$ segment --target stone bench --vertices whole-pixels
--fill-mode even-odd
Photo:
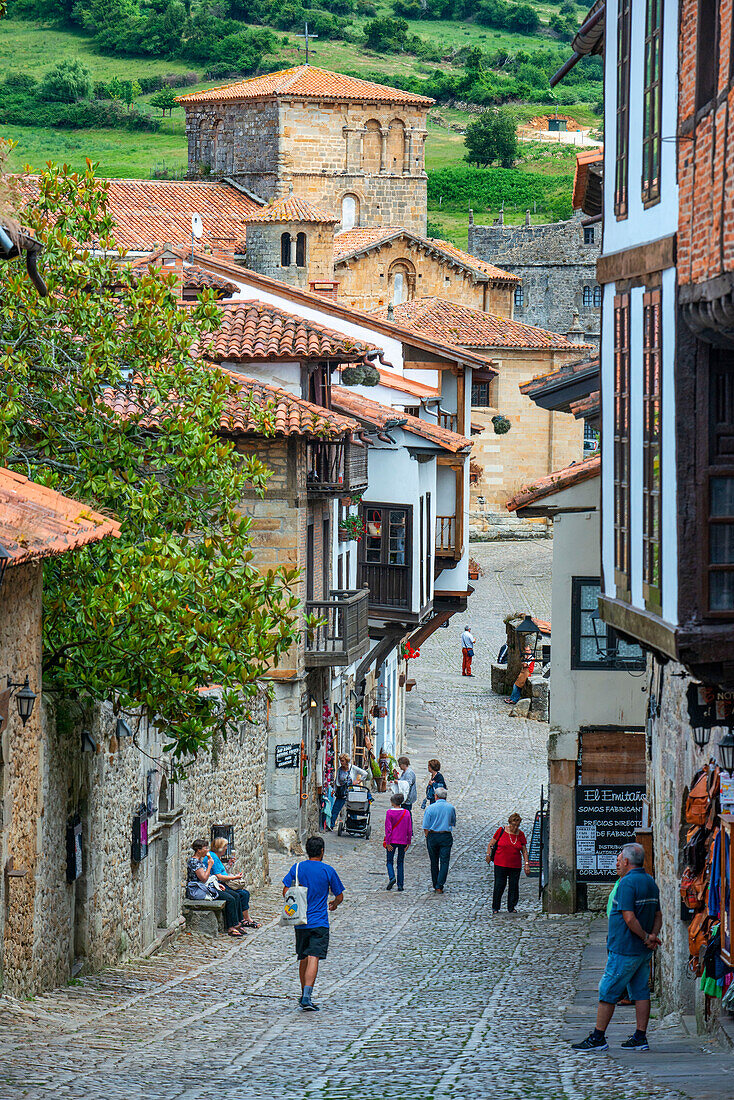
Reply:
[[[183,914],[185,918],[187,931],[214,936],[225,931],[225,900],[193,900],[185,897],[182,907]]]

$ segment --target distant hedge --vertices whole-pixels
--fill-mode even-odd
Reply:
[[[490,168],[484,169],[459,165],[433,170],[428,173],[428,205],[435,208],[441,198],[443,206],[452,207],[487,206],[497,208],[502,204],[529,207],[535,202],[544,206],[549,189],[548,185],[542,176],[516,169]],[[558,177],[554,177],[553,182],[556,188]]]

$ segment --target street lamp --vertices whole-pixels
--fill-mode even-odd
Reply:
[[[519,639],[519,644],[523,650],[526,646],[530,647],[532,660],[536,657],[537,648],[541,633],[539,628],[527,614],[524,619],[515,628],[515,632]],[[531,636],[534,640],[531,643]]]
[[[730,727],[723,737],[719,740],[718,745],[719,753],[722,766],[727,772],[731,773],[734,769],[734,734]]]
[[[28,675],[22,684],[13,682],[8,677],[7,687],[12,693],[14,689],[19,689],[16,693],[16,704],[19,716],[24,727],[32,714],[37,695],[30,688]]]
[[[711,728],[707,726],[694,726],[692,729],[694,744],[700,749],[704,748],[710,742]]]

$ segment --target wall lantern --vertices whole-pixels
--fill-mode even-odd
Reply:
[[[118,717],[116,725],[116,737],[118,741],[123,738],[128,737],[126,738],[132,737],[132,732],[129,726],[124,719]]]
[[[694,726],[692,730],[693,739],[696,746],[700,749],[704,748],[710,742],[711,729],[710,727],[702,726]]]
[[[11,561],[13,560],[11,555],[1,543],[0,546],[0,588],[2,584],[6,569]]]
[[[718,747],[721,764],[724,770],[730,773],[734,770],[734,734],[731,729],[728,729],[724,736],[718,741]]]
[[[16,698],[16,704],[19,716],[24,727],[32,714],[37,696],[30,688],[29,683],[29,678],[27,675],[23,684],[12,682],[8,677],[7,687],[12,693],[16,689],[20,689],[15,692]]]
[[[515,628],[515,632],[518,637],[521,648],[528,646],[530,649],[530,655],[533,660],[535,658],[541,633],[540,629],[527,614],[524,618]]]

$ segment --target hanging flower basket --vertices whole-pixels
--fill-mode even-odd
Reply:
[[[340,541],[354,541],[359,542],[364,534],[366,529],[364,522],[358,515],[349,515],[339,524],[338,535]]]
[[[400,658],[407,660],[418,658],[420,654],[420,650],[418,649],[414,650],[411,646],[409,642],[402,642],[400,649]]]
[[[509,418],[502,414],[499,414],[492,417],[492,421],[495,434],[502,435],[510,431],[511,425]]]

